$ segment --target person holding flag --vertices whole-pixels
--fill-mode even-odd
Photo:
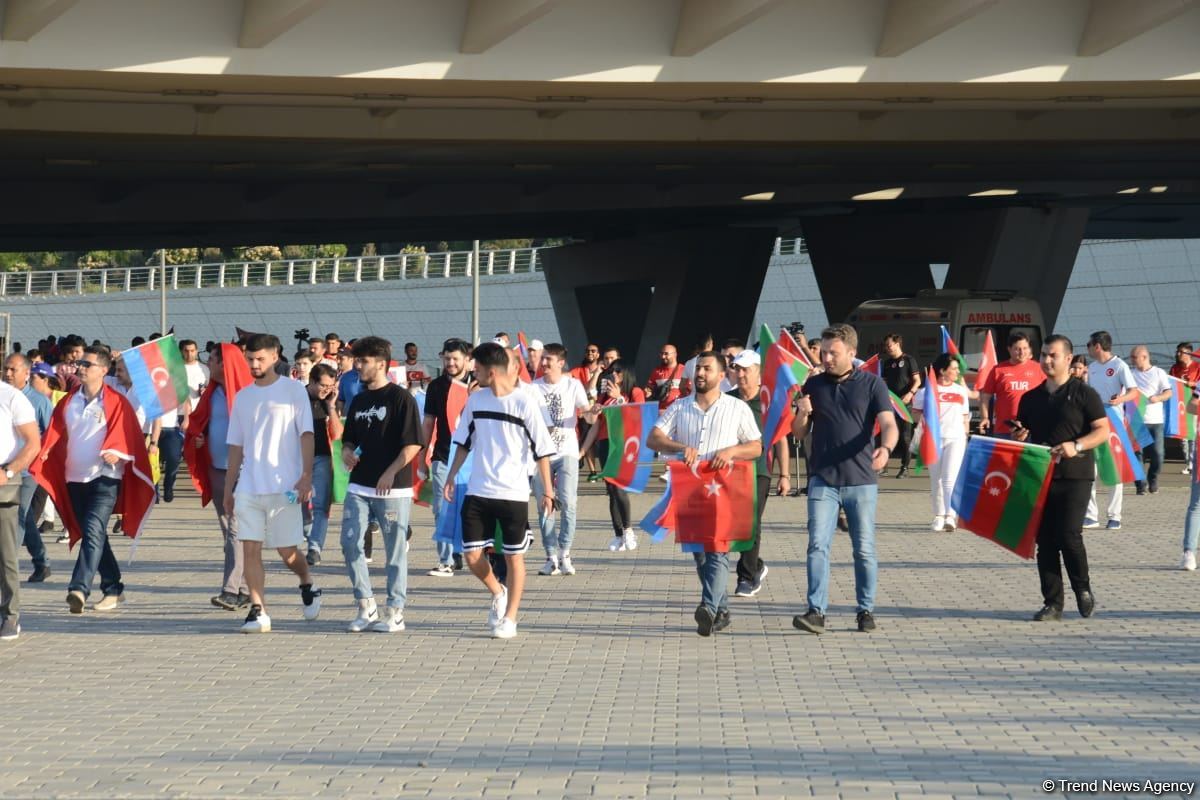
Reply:
[[[110,545],[107,532],[108,519],[115,511],[123,515],[125,535],[136,539],[155,498],[150,462],[136,412],[122,393],[104,382],[112,362],[110,350],[102,345],[85,348],[75,364],[81,384],[56,406],[41,450],[30,471],[47,492],[61,516],[72,545],[83,539],[68,588],[67,603],[72,614],[82,614],[96,571],[100,573],[103,597],[92,606],[95,611],[109,611],[125,601],[120,567]]]
[[[209,359],[209,379],[189,417],[184,454],[192,482],[200,496],[202,507],[212,501],[223,540],[224,561],[221,591],[210,599],[214,606],[228,610],[246,606],[250,601],[249,591],[244,578],[243,549],[233,517],[227,513],[222,502],[226,487],[228,460],[227,434],[234,399],[239,391],[253,380],[239,347],[232,344],[222,344],[211,352]]]
[[[1200,382],[1200,363],[1193,358],[1194,349],[1192,342],[1180,342],[1177,346],[1175,353],[1175,361],[1169,369],[1169,375],[1180,380],[1194,390]],[[1182,470],[1182,474],[1190,474],[1195,460],[1196,444],[1195,439],[1184,439],[1184,466]]]
[[[910,406],[921,385],[920,369],[915,358],[903,352],[903,339],[899,333],[890,333],[884,337],[882,358],[880,358],[880,376],[884,381],[888,390],[895,394],[905,406]],[[911,456],[911,443],[914,426],[906,420],[896,416],[896,422],[899,433],[899,448],[900,466],[895,478],[904,478],[908,473]]]
[[[601,393],[597,403],[586,415],[594,419],[580,447],[585,452],[594,444],[602,465],[607,461],[611,441],[603,408],[631,403],[637,404],[646,402],[646,395],[638,385],[632,368],[618,358],[610,363],[600,382]],[[615,535],[607,547],[612,552],[623,552],[637,550],[638,540],[632,528],[631,509],[627,491],[610,481],[604,481],[609,503],[610,518]]]
[[[763,454],[762,435],[749,405],[738,398],[721,392],[720,385],[726,371],[725,361],[720,353],[709,350],[697,354],[692,394],[673,403],[663,412],[650,435],[648,444],[654,451],[677,456],[694,471],[700,462],[708,462],[713,469],[720,470],[735,461],[751,461]],[[701,600],[694,613],[698,635],[708,636],[729,626],[728,595],[728,549],[693,553],[702,589]]]
[[[770,491],[772,465],[768,463],[767,455],[774,446],[775,460],[780,470],[779,495],[785,495],[790,487],[789,481],[790,457],[786,436],[782,434],[774,444],[768,441],[763,441],[763,451],[756,461],[756,477],[758,533],[750,549],[741,553],[736,568],[737,582],[734,594],[739,597],[750,597],[758,594],[768,573],[768,567],[760,556],[762,536],[762,516]],[[742,350],[732,359],[731,368],[736,388],[726,393],[743,401],[749,406],[761,436],[766,411],[763,407],[764,393],[762,389],[761,360],[759,354],[752,350]],[[767,398],[769,404],[774,398]]]
[[[428,471],[432,489],[431,504],[436,530],[443,512],[442,493],[446,479],[452,436],[456,428],[468,395],[468,375],[471,347],[465,340],[455,337],[445,340],[441,349],[442,375],[430,382],[426,394],[423,419],[423,441],[429,449]],[[454,546],[449,540],[437,539],[436,543],[438,564],[427,573],[434,577],[453,577],[455,570],[462,569],[462,552],[454,553]]]
[[[965,386],[959,382],[960,372],[959,362],[950,353],[942,353],[932,363],[933,380],[926,381],[925,389],[914,398],[913,410],[918,417],[923,436],[936,434],[940,441],[940,454],[936,460],[927,464],[931,482],[931,494],[934,517],[931,530],[951,532],[956,529],[956,516],[950,504],[966,447],[970,421],[969,394]]]
[[[1034,359],[1030,340],[1026,332],[1014,331],[1008,336],[1007,343],[1009,359],[995,366],[979,389],[980,422],[979,427],[981,433],[990,434],[1003,438],[1010,437],[1012,430],[1010,421],[1014,418],[1021,399],[1025,393],[1037,387],[1046,379],[1038,360]]]
[[[1153,438],[1153,442],[1145,450],[1148,456],[1149,465],[1146,474],[1146,482],[1136,482],[1137,495],[1144,495],[1148,489],[1150,494],[1158,493],[1158,480],[1164,458],[1164,402],[1173,396],[1173,389],[1169,376],[1165,371],[1151,363],[1149,350],[1144,344],[1133,347],[1130,356],[1133,376],[1139,391],[1146,401],[1142,417],[1142,423]]]
[[[1112,352],[1112,337],[1107,331],[1096,331],[1090,335],[1087,346],[1088,353],[1092,360],[1088,367],[1088,383],[1099,395],[1103,403],[1114,407],[1118,416],[1124,421],[1124,404],[1140,397],[1136,381],[1128,365]],[[1118,482],[1111,487],[1109,501],[1107,505],[1107,530],[1120,530],[1122,526],[1123,483]],[[1093,482],[1084,524],[1084,528],[1098,528],[1099,523],[1096,486]]]
[[[1064,594],[1061,566],[1065,565],[1081,617],[1090,617],[1095,608],[1082,529],[1095,468],[1093,450],[1109,440],[1110,429],[1100,394],[1088,384],[1070,376],[1073,343],[1065,335],[1051,334],[1042,345],[1040,365],[1047,380],[1022,396],[1015,419],[1020,424],[1012,429],[1012,439],[1050,446],[1056,459],[1036,540],[1038,569],[1044,605],[1032,618],[1038,622],[1062,620]]]
[[[874,632],[876,625],[873,614],[877,580],[877,566],[874,537],[879,473],[884,468],[900,436],[886,385],[878,376],[854,366],[858,338],[854,327],[840,323],[822,330],[821,350],[823,371],[805,381],[791,430],[799,440],[812,430],[812,448],[808,459],[812,470],[808,495],[808,525],[809,541],[807,553],[808,611],[793,618],[794,628],[816,634],[824,634],[830,569],[829,555],[839,509],[845,508],[853,549],[857,607],[857,625],[859,632]],[[878,446],[873,446],[875,424],[880,430]]]

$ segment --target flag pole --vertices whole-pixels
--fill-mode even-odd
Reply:
[[[478,345],[480,341],[479,327],[480,317],[480,271],[479,267],[480,253],[480,241],[476,238],[473,242],[472,259],[472,339],[473,345]]]
[[[165,335],[167,330],[167,301],[166,278],[166,271],[165,248],[160,248],[160,329],[161,335]]]

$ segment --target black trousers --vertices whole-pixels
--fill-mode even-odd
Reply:
[[[761,571],[763,563],[759,555],[763,536],[762,517],[770,490],[771,480],[770,475],[758,475],[757,480],[757,515],[759,526],[759,532],[752,548],[742,553],[736,566],[737,580],[754,582]]]
[[[1077,593],[1090,589],[1087,557],[1082,534],[1082,525],[1090,497],[1091,480],[1053,479],[1048,493],[1037,537],[1037,560],[1042,592],[1045,604],[1060,609],[1064,606],[1062,568],[1064,564],[1073,590]]]
[[[911,443],[914,431],[914,425],[902,419],[897,416],[896,420],[899,436],[896,450],[899,455],[901,468],[908,468],[910,463],[911,455]]]

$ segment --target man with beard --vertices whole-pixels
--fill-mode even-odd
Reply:
[[[423,423],[423,441],[432,448],[429,470],[432,487],[432,509],[436,522],[443,512],[442,493],[447,475],[451,438],[456,428],[467,394],[467,371],[469,366],[471,346],[461,338],[451,338],[444,342],[441,354],[443,367],[442,375],[430,383],[426,393]],[[437,544],[438,564],[428,574],[435,577],[453,577],[454,571],[462,568],[462,553],[454,553],[452,544],[438,540]]]

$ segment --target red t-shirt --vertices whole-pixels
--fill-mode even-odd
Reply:
[[[1173,377],[1179,378],[1193,387],[1200,379],[1200,363],[1193,361],[1185,366],[1177,362],[1170,367],[1169,374]]]
[[[981,390],[985,393],[994,395],[995,403],[992,418],[994,431],[998,433],[1010,433],[1012,429],[1006,421],[1016,417],[1020,400],[1024,393],[1039,386],[1046,380],[1038,360],[1031,359],[1019,365],[1014,364],[1009,360],[1001,363],[994,368]]]
[[[599,427],[597,435],[597,441],[608,440],[608,434],[605,415],[601,414],[598,418],[596,423]],[[635,403],[641,403],[646,401],[645,392],[639,387],[634,387],[631,392],[631,395],[626,402]],[[602,406],[609,406],[617,403],[610,397],[606,397],[601,403]]]
[[[650,374],[648,385],[659,398],[659,409],[664,409],[681,396],[683,365],[678,364],[673,367],[659,366],[652,370]]]

